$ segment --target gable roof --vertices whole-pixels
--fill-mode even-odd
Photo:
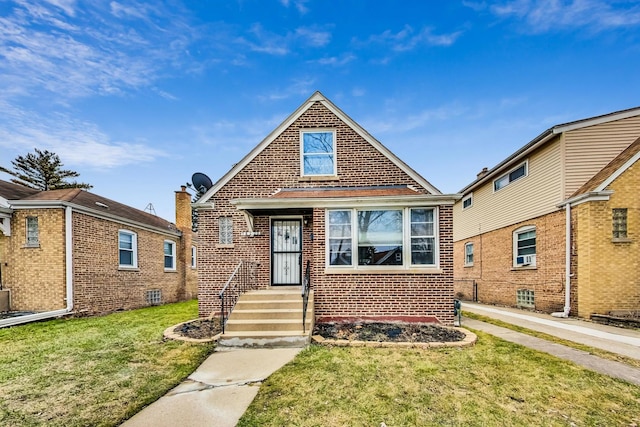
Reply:
[[[235,165],[210,188],[194,205],[200,205],[207,202],[216,192],[225,185],[267,147],[284,131],[312,106],[314,103],[319,102],[334,114],[348,126],[352,129],[392,162],[429,192],[434,195],[441,195],[440,191],[414,170],[401,160],[357,123],[336,106],[322,94],[318,90],[309,98],[264,139],[239,162]]]
[[[640,137],[628,147],[575,192],[570,198],[571,199],[586,193],[604,191],[608,185],[625,171],[632,165],[640,159]]]
[[[84,190],[76,188],[41,191],[0,180],[0,196],[8,200],[10,205],[15,208],[28,208],[49,207],[59,205],[71,206],[85,213],[113,220],[118,220],[128,222],[134,225],[140,225],[150,227],[175,234],[177,233],[175,225],[167,220],[129,206]]]
[[[516,163],[521,161],[532,152],[538,149],[562,133],[610,122],[624,119],[640,115],[640,106],[628,109],[619,111],[593,117],[556,125],[548,129],[494,167],[465,187],[459,192],[465,194],[475,189],[506,171]]]

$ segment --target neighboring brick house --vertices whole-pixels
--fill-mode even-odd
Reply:
[[[5,298],[10,297],[10,311],[36,313],[19,319],[0,321],[13,324],[24,320],[46,318],[70,312],[77,314],[97,314],[195,298],[197,294],[197,274],[191,259],[193,242],[191,227],[190,195],[183,188],[176,192],[176,225],[158,217],[80,189],[68,189],[40,191],[0,180],[0,288]]]
[[[315,314],[318,321],[341,318],[398,319],[453,324],[452,206],[458,195],[444,195],[392,153],[320,93],[316,92],[203,195],[194,206],[198,209],[200,249],[199,266],[199,294],[200,316],[220,311],[219,292],[240,261],[259,262],[257,273],[259,285],[267,290],[281,286],[301,286],[305,266],[309,263],[311,283],[315,298]]]
[[[463,197],[454,207],[454,238],[455,290],[459,297],[467,299],[477,298],[480,302],[535,309],[560,316],[575,315],[582,317],[622,310],[640,311],[640,241],[640,203],[638,195],[640,180],[638,160],[640,148],[640,107],[556,126],[546,131],[490,170],[483,170],[475,181],[462,190]]]

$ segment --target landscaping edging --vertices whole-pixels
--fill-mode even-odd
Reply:
[[[165,338],[170,339],[183,341],[195,343],[206,343],[216,341],[221,337],[221,333],[214,335],[213,337],[201,339],[187,337],[174,332],[175,329],[187,323],[193,322],[202,319],[193,319],[191,320],[174,325],[166,329],[163,334]]]
[[[465,338],[461,341],[441,342],[401,342],[379,341],[359,341],[343,340],[327,339],[319,335],[312,335],[312,342],[320,345],[342,347],[364,347],[387,348],[391,347],[400,348],[420,348],[424,349],[428,348],[451,347],[465,347],[474,345],[477,340],[477,335],[463,328],[453,328],[465,334]]]

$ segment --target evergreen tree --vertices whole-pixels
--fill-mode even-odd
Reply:
[[[12,160],[13,170],[0,166],[0,171],[12,175],[11,182],[31,188],[43,191],[59,189],[74,188],[90,189],[94,186],[86,183],[70,182],[66,180],[69,178],[75,178],[79,176],[78,172],[62,169],[63,165],[58,155],[47,150],[40,150],[35,147],[35,153],[29,153],[25,156],[19,156]]]

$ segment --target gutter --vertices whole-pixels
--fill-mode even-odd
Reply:
[[[566,213],[565,240],[565,301],[564,310],[561,312],[555,312],[551,314],[553,317],[564,318],[568,318],[571,308],[570,304],[571,278],[571,204],[569,201],[565,206]]]
[[[72,217],[72,207],[67,205],[65,208],[65,251],[66,299],[66,308],[57,310],[0,320],[0,328],[4,327],[13,326],[30,322],[49,319],[59,317],[71,313],[74,307],[73,298],[73,253],[72,246],[73,240]]]

